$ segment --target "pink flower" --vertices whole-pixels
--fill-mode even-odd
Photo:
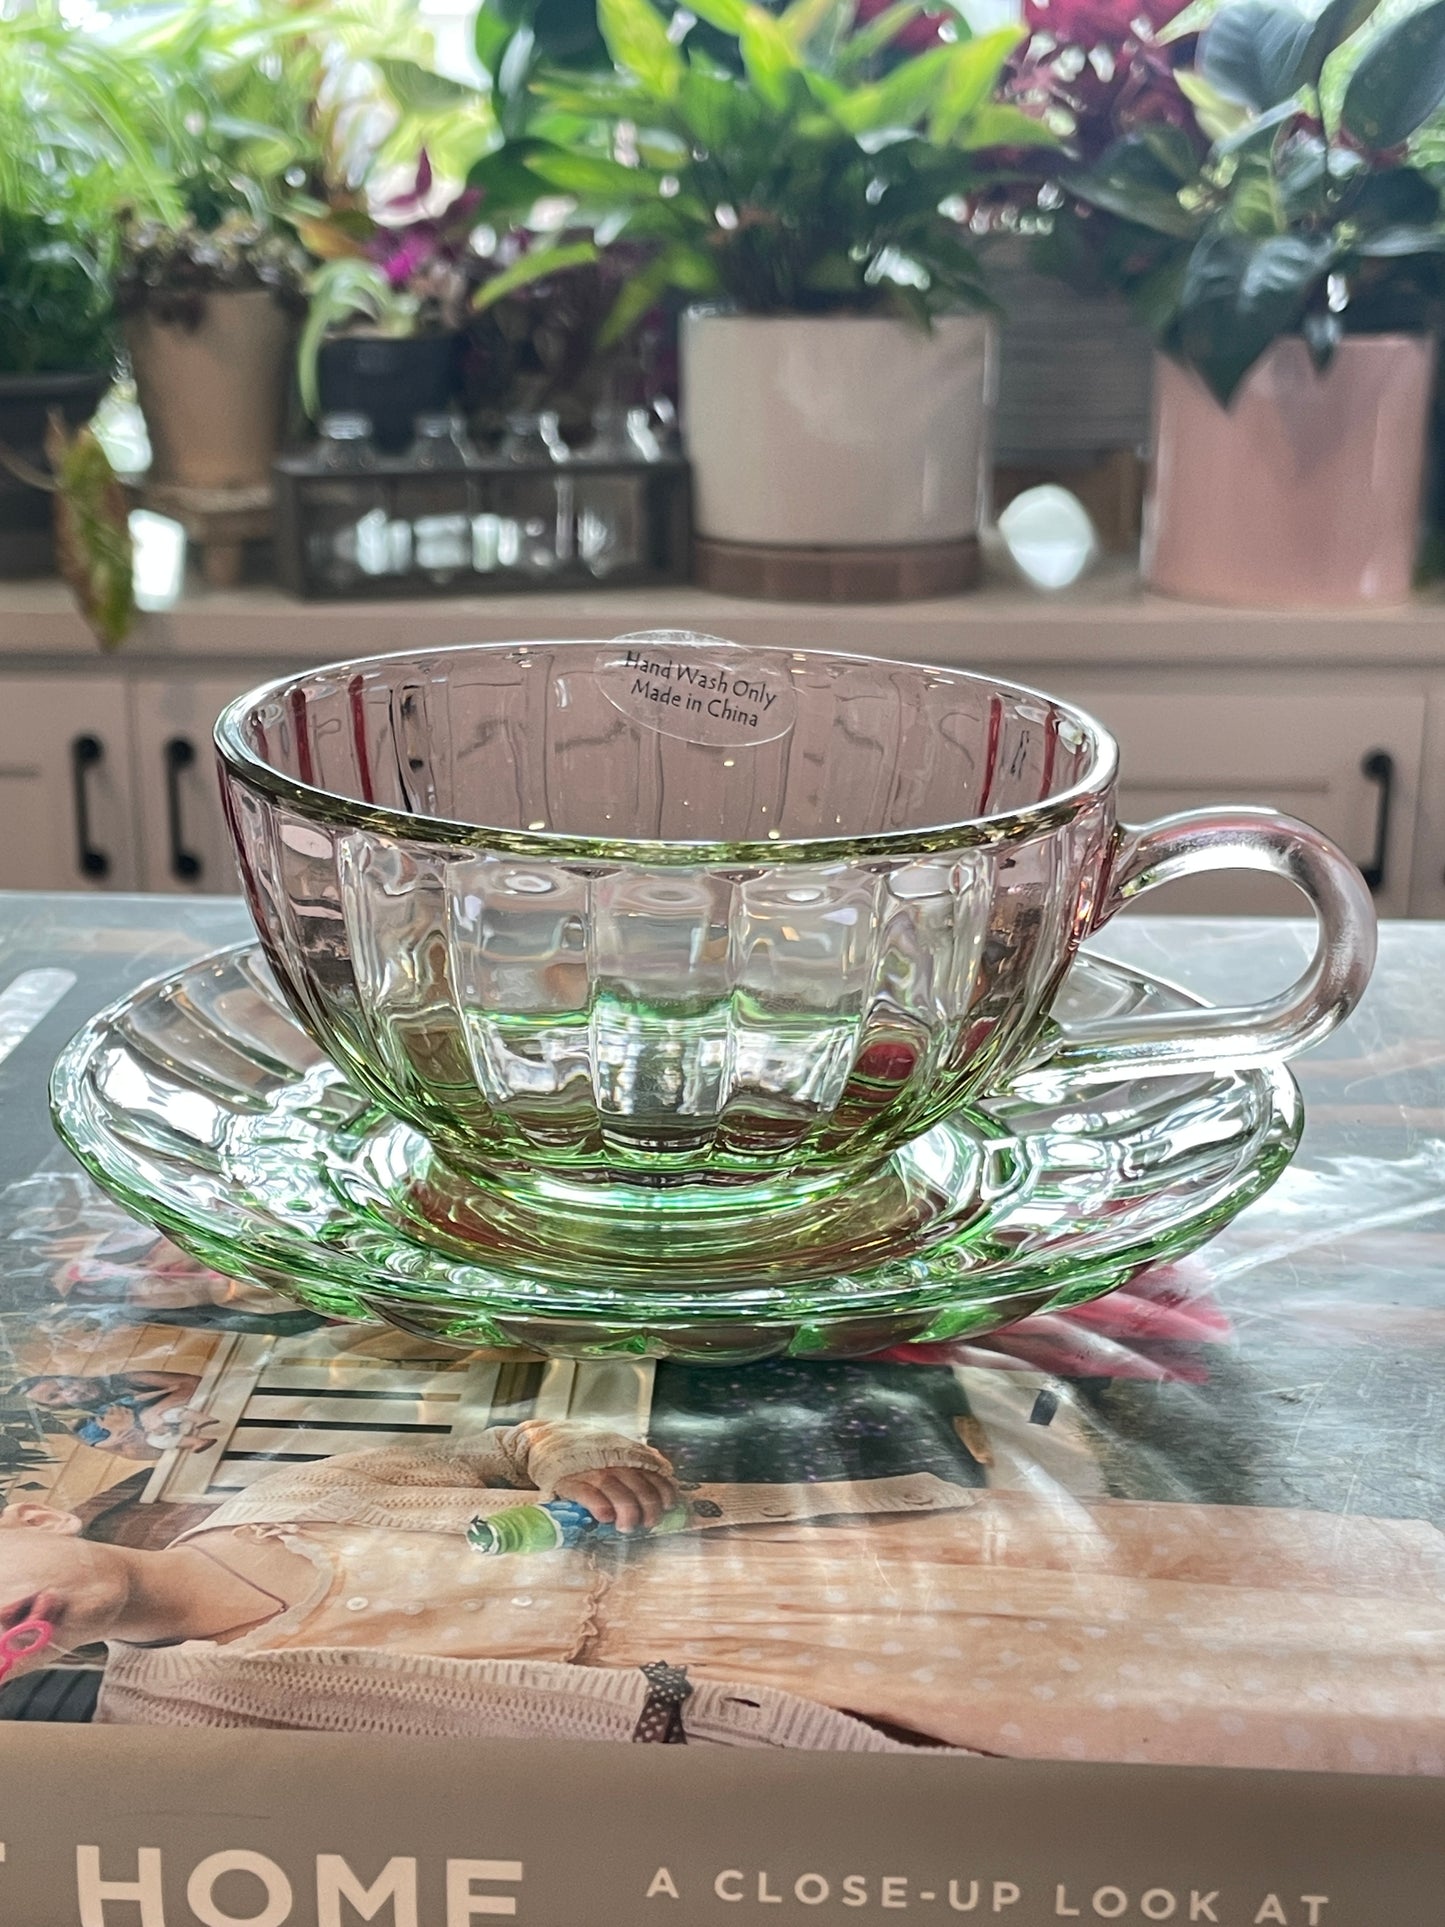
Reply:
[[[453,268],[465,258],[483,198],[479,190],[465,190],[436,215],[377,227],[367,247],[371,259],[380,267],[393,287],[403,288],[441,268]],[[391,209],[414,208],[420,205],[431,185],[431,170],[423,153],[414,191],[388,204]]]
[[[1031,32],[1048,34],[1058,44],[1090,49],[1100,46],[1115,46],[1136,35],[1136,29],[1159,29],[1182,11],[1188,0],[1024,0],[1024,19]]]

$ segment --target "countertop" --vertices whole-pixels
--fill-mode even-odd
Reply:
[[[1314,611],[1241,610],[1169,600],[1143,590],[1132,566],[1114,558],[1073,588],[1045,594],[997,571],[975,594],[892,605],[781,604],[724,597],[693,587],[332,603],[301,603],[268,586],[186,593],[174,608],[142,616],[121,651],[103,659],[60,582],[0,583],[0,665],[153,670],[167,663],[314,662],[382,652],[402,646],[565,637],[606,639],[640,629],[688,627],[747,645],[817,646],[945,663],[1006,668],[1013,663],[1101,668],[1169,664],[1437,669],[1445,666],[1445,596],[1434,590],[1399,608]]]

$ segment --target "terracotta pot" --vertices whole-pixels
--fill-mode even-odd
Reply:
[[[685,316],[681,338],[682,402],[695,488],[695,524],[700,537],[733,544],[840,549],[948,543],[974,536],[986,512],[990,420],[996,382],[994,332],[986,317],[944,316],[928,331],[900,320],[865,317],[769,317],[696,313]]]
[[[34,469],[48,470],[44,441],[49,412],[56,409],[72,428],[90,419],[112,381],[111,372],[86,371],[0,376],[0,443]],[[55,573],[52,496],[26,483],[0,465],[0,578],[12,579]]]
[[[208,293],[200,323],[193,329],[142,312],[127,319],[126,337],[152,450],[151,481],[200,489],[248,488],[267,482],[279,447],[294,335],[294,321],[264,289]]]
[[[1247,377],[1226,411],[1195,376],[1164,356],[1157,361],[1153,426],[1153,468],[1145,516],[1143,571],[1148,585],[1167,594],[1235,606],[1318,608],[1403,602],[1409,598],[1419,535],[1427,424],[1435,367],[1434,345],[1427,337],[1385,335],[1347,337],[1324,374],[1317,373],[1301,338],[1278,341]]]

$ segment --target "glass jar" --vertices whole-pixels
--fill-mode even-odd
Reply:
[[[318,437],[306,460],[307,472],[318,479],[308,488],[306,539],[308,572],[331,592],[340,593],[358,587],[365,575],[377,572],[365,564],[374,557],[379,536],[383,539],[387,520],[384,492],[380,477],[375,473],[377,458],[368,417],[350,412],[326,415],[319,424]]]
[[[528,575],[551,574],[571,560],[573,551],[573,480],[565,470],[569,462],[568,450],[560,438],[556,414],[549,412],[510,415],[499,459],[513,472],[503,477],[501,512],[497,533],[497,553],[500,566]]]
[[[472,567],[471,476],[479,461],[460,418],[451,413],[421,415],[416,419],[413,441],[404,459],[407,472],[397,484],[398,517],[406,522],[410,534],[412,569],[434,583],[448,583]]]
[[[617,402],[606,402],[594,413],[592,438],[572,457],[579,472],[575,484],[575,554],[592,576],[602,580],[620,568],[635,567],[645,560],[647,518],[644,499],[646,463],[658,459],[658,448],[646,430],[642,411],[629,409]]]

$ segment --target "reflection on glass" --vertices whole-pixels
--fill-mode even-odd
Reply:
[[[443,413],[418,416],[413,442],[405,458],[409,472],[400,484],[400,500],[411,538],[413,567],[434,582],[447,583],[471,566],[473,542],[469,519],[469,476],[478,459],[458,416]]]
[[[369,418],[359,413],[336,413],[324,417],[308,463],[309,473],[319,479],[311,487],[312,508],[306,535],[309,569],[329,590],[344,591],[357,585],[364,574],[377,573],[377,516],[385,523],[384,491],[375,473],[376,457]]]
[[[643,495],[644,477],[637,464],[657,460],[660,453],[642,412],[609,402],[595,412],[593,437],[574,457],[580,472],[576,481],[576,553],[592,575],[602,580],[619,568],[636,566],[645,558],[646,520]],[[632,471],[625,473],[587,473],[587,469],[616,464]]]
[[[548,472],[567,462],[569,454],[559,434],[556,414],[548,412],[509,415],[506,435],[500,453],[503,461],[519,469],[535,469],[534,476],[508,477],[506,492],[508,514],[497,521],[496,552],[500,566],[536,576],[553,572],[572,555],[572,478]]]

